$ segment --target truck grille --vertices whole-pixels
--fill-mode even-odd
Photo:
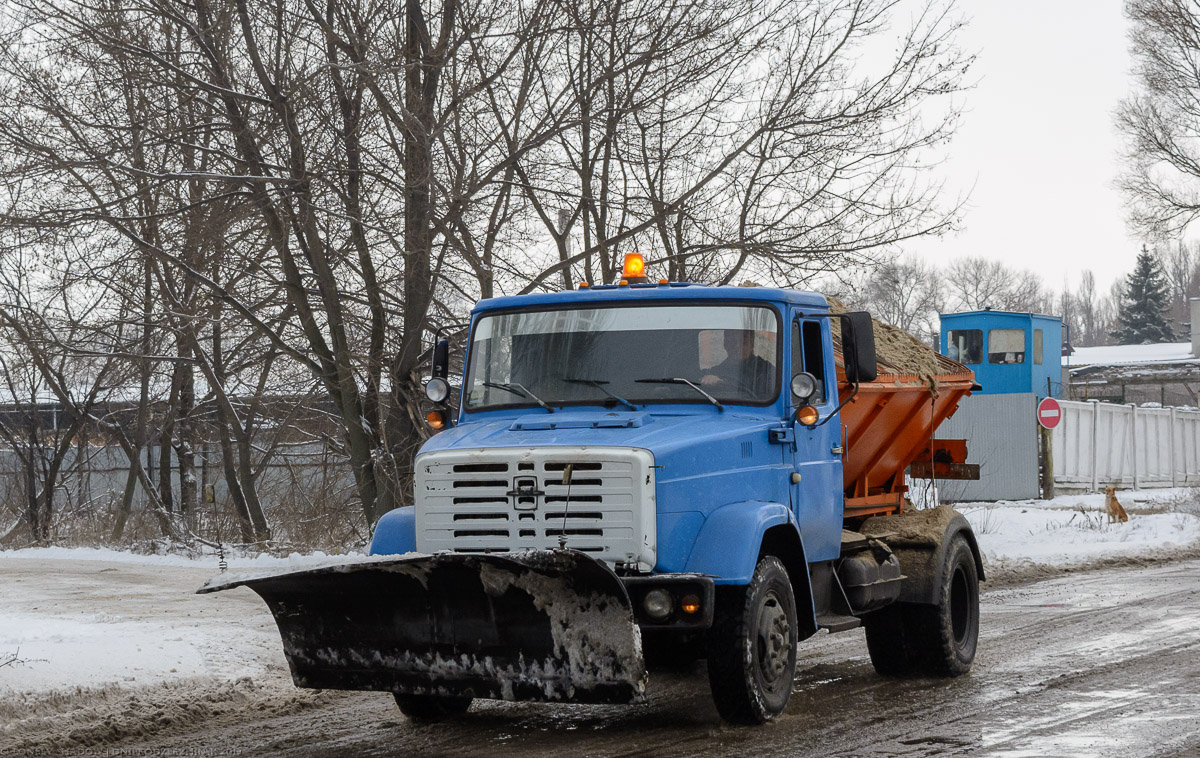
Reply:
[[[609,563],[649,571],[656,562],[655,504],[655,473],[652,454],[645,450],[628,448],[544,447],[434,451],[417,457],[415,485],[417,549],[422,552],[497,553],[558,547],[563,537],[567,547],[585,552]],[[571,485],[562,484],[566,467],[572,466]]]

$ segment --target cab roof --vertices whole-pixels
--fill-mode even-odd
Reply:
[[[795,305],[823,312],[828,311],[828,303],[823,295],[809,291],[761,287],[713,286],[682,283],[646,284],[626,286],[600,286],[568,291],[499,297],[481,301],[472,309],[473,314],[496,310],[524,308],[557,307],[567,305],[582,305],[666,302],[740,301]]]

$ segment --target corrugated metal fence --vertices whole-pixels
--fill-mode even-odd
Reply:
[[[938,481],[939,496],[945,501],[980,501],[1034,499],[1040,495],[1037,433],[1035,426],[1036,395],[1032,393],[978,394],[965,398],[954,415],[940,426],[935,435],[939,439],[964,439],[968,442],[968,462],[980,464],[980,479],[976,481]]]
[[[1054,429],[1052,441],[1055,485],[1058,489],[1097,491],[1109,485],[1125,488],[1148,488],[1200,486],[1200,411],[1172,408],[1152,408],[1096,402],[1062,401],[1063,415],[1061,423]]]

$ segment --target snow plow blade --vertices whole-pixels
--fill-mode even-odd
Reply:
[[[501,555],[438,554],[403,557],[376,557],[363,561],[269,575],[221,574],[199,589],[199,594],[247,586],[265,599],[277,622],[295,685],[306,688],[389,691],[404,694],[591,703],[628,703],[644,700],[646,676],[639,633],[624,585],[606,565],[574,550],[553,550]]]

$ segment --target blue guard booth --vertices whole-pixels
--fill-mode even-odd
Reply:
[[[1039,397],[1062,398],[1062,374],[1061,361],[1063,330],[1061,318],[1037,314],[990,310],[940,314],[940,346],[943,354],[966,365],[975,372],[976,381],[982,386],[981,394],[1035,393]]]

